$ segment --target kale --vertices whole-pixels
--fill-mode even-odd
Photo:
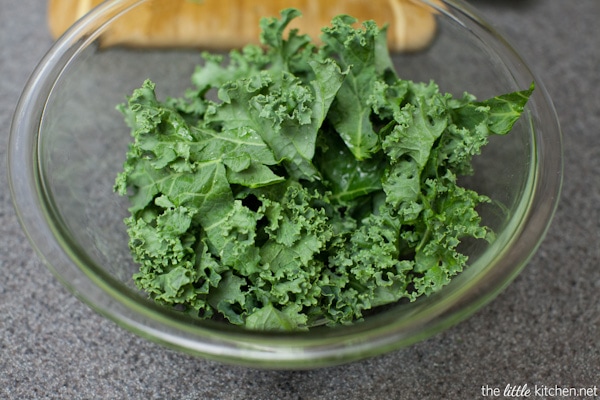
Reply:
[[[412,301],[440,290],[467,266],[468,257],[457,250],[464,238],[492,241],[493,232],[483,224],[475,207],[491,199],[457,185],[457,176],[471,172],[471,158],[479,153],[490,135],[506,135],[522,113],[533,88],[480,101],[468,93],[459,99],[440,91],[436,83],[418,83],[398,78],[387,50],[385,31],[369,21],[354,29],[355,18],[338,16],[323,31],[321,47],[293,29],[283,38],[289,22],[300,15],[296,9],[282,10],[281,18],[262,19],[262,47],[252,45],[230,52],[227,64],[221,56],[204,53],[204,62],[192,75],[193,86],[182,98],[156,99],[155,84],[147,79],[119,108],[133,134],[123,169],[116,178],[115,191],[130,198],[130,215],[126,220],[131,252],[140,269],[134,276],[135,283],[155,301],[203,318],[221,318],[250,329],[289,330],[307,329],[317,324],[348,324],[363,318],[365,311],[404,299]],[[217,100],[207,98],[212,88],[219,94]]]

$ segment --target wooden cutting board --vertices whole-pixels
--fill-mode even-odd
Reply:
[[[352,15],[360,21],[372,19],[381,25],[391,21],[388,32],[388,39],[391,49],[401,51],[415,51],[427,46],[435,35],[436,23],[433,9],[409,0],[222,0],[158,0],[141,4],[126,16],[120,19],[103,34],[102,41],[104,46],[123,45],[145,47],[199,47],[217,49],[227,49],[240,47],[248,43],[257,43],[259,35],[259,18],[266,16],[278,17],[281,8],[296,7],[303,10],[303,16],[295,20],[290,27],[298,29],[314,38],[318,38],[321,27],[329,25],[332,17],[341,13]],[[49,0],[48,19],[50,31],[54,38],[58,38],[68,27],[103,0]]]

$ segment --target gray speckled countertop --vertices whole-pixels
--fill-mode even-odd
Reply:
[[[555,103],[564,134],[565,178],[561,203],[546,239],[524,272],[500,296],[468,320],[413,347],[348,365],[313,371],[265,371],[224,365],[177,353],[141,339],[101,317],[68,293],[38,260],[20,228],[11,203],[6,173],[0,174],[0,399],[64,398],[69,399],[361,399],[482,399],[482,386],[503,391],[507,384],[588,389],[600,399],[600,41],[600,2],[596,0],[472,0],[472,5],[479,9],[498,30],[504,33],[545,83]],[[45,22],[45,0],[0,0],[0,160],[5,165],[10,121],[18,98],[32,69],[52,43]],[[548,392],[546,398],[561,398],[555,392]]]

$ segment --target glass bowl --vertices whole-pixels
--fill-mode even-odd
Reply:
[[[470,266],[441,291],[417,301],[390,306],[352,325],[333,328],[317,327],[304,332],[284,333],[250,331],[222,323],[190,319],[181,313],[155,304],[136,288],[131,277],[137,268],[131,259],[124,219],[127,215],[128,200],[113,193],[114,178],[121,169],[131,135],[115,107],[148,77],[157,83],[161,96],[179,96],[189,85],[189,76],[200,59],[200,46],[167,47],[163,42],[149,47],[107,44],[104,40],[120,19],[133,17],[147,3],[161,7],[178,4],[175,0],[109,0],[92,10],[60,37],[38,66],[26,86],[15,113],[11,131],[9,155],[10,190],[19,219],[32,244],[48,268],[75,295],[99,313],[143,337],[195,355],[226,362],[265,368],[310,368],[349,362],[407,346],[441,331],[466,318],[497,295],[521,271],[542,241],[558,202],[562,176],[562,149],[560,129],[553,106],[541,82],[535,78],[519,54],[466,4],[460,1],[416,1],[435,15],[436,33],[426,47],[392,54],[400,77],[420,81],[436,80],[442,91],[460,95],[466,90],[481,99],[526,88],[535,80],[536,87],[524,114],[508,136],[494,138],[475,161],[475,172],[464,184],[494,199],[494,205],[481,210],[482,220],[498,234],[492,245],[468,247]],[[207,0],[197,3],[215,24],[233,24],[214,10],[219,4],[231,7],[240,2]],[[292,5],[310,13],[311,1],[280,1],[281,8]],[[347,13],[351,4],[376,1],[348,1],[331,12]],[[389,14],[390,29],[402,29],[397,14]]]

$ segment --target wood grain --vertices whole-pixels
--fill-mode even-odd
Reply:
[[[259,18],[266,16],[278,16],[281,9],[295,6],[304,14],[290,26],[317,39],[323,26],[329,25],[332,17],[342,13],[352,15],[360,21],[372,19],[379,24],[389,24],[388,39],[391,49],[398,51],[412,51],[421,49],[430,43],[436,32],[435,10],[412,0],[205,0],[198,1],[179,0],[156,0],[143,3],[115,22],[102,34],[102,42],[104,46],[123,45],[145,47],[198,47],[216,49],[227,49],[240,47],[248,43],[257,43],[259,35]],[[68,27],[103,0],[49,0],[48,21],[50,32],[57,39]]]

